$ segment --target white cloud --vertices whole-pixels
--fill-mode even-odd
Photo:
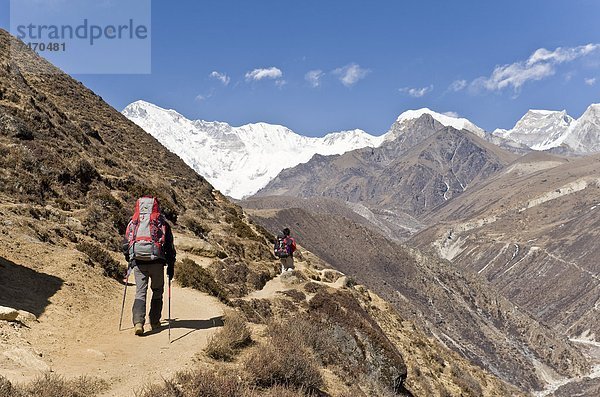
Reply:
[[[588,45],[568,48],[559,47],[553,51],[542,48],[538,49],[526,60],[500,66],[496,66],[490,77],[480,77],[471,83],[476,88],[481,87],[490,91],[498,91],[511,86],[515,91],[519,91],[524,84],[529,81],[538,81],[555,74],[557,65],[564,63],[573,61],[600,49],[600,44],[586,44]]]
[[[311,86],[315,88],[320,86],[321,84],[321,79],[324,75],[324,72],[321,70],[311,70],[305,74],[305,79]]]
[[[444,115],[455,118],[459,118],[460,116],[457,112],[451,111],[447,111],[449,112],[444,112],[443,115]]]
[[[276,82],[275,80],[275,85],[279,88],[281,88],[287,84],[287,81],[285,80],[277,80]]]
[[[370,73],[370,69],[361,68],[357,63],[352,63],[343,67],[335,69],[332,73],[338,76],[339,79],[342,84],[347,87],[350,87],[357,83],[359,80],[363,79]]]
[[[216,72],[218,71],[212,71],[209,76],[218,80],[226,86],[230,83],[230,77],[228,76],[224,73]]]
[[[420,88],[414,88],[406,87],[399,89],[400,92],[404,92],[413,97],[418,98],[425,96],[425,95],[433,90],[434,86],[430,85],[431,86]]]
[[[245,76],[246,81],[258,81],[264,79],[280,79],[283,75],[282,71],[274,66],[269,68],[258,68],[253,70],[246,73]]]
[[[591,86],[595,85],[596,81],[596,78],[585,78],[584,80],[585,84]]]
[[[600,44],[586,44],[588,45],[568,48],[558,47],[556,50],[552,51],[542,48],[539,49],[534,52],[527,61],[527,65],[530,66],[540,62],[548,62],[556,64],[572,61],[583,56],[587,55],[600,48]]]
[[[450,84],[449,89],[450,90],[456,92],[463,90],[467,85],[467,81],[465,80],[455,80],[454,82]]]

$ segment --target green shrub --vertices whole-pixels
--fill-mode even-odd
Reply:
[[[225,361],[231,361],[242,348],[247,346],[252,342],[251,333],[248,327],[245,319],[242,314],[234,311],[228,311],[224,317],[224,324],[223,328],[216,332],[210,340],[205,350],[206,354],[213,359]]]
[[[112,258],[110,254],[98,244],[86,242],[82,242],[76,245],[76,249],[88,256],[94,266],[97,265],[101,267],[105,276],[113,278],[120,281],[124,278],[125,274],[124,270],[119,263],[119,262]]]
[[[214,296],[224,302],[228,302],[228,295],[224,288],[220,284],[216,282],[214,278],[208,270],[203,268],[191,259],[185,258],[182,262],[178,262],[175,274],[177,281],[184,287],[190,287],[209,294],[209,295]]]

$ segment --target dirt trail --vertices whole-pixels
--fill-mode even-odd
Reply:
[[[270,299],[276,297],[279,292],[297,288],[302,282],[294,276],[291,272],[287,272],[279,275],[271,280],[269,280],[261,290],[255,291],[247,295],[244,299]],[[335,282],[320,281],[310,280],[314,283],[319,284],[338,289],[342,288],[345,284],[346,280],[346,276],[341,276]],[[307,267],[305,262],[296,261],[295,263],[296,269],[301,271],[306,269]],[[325,271],[319,271],[318,273],[322,278]],[[342,273],[335,271],[335,273],[342,275]]]
[[[122,332],[118,328],[123,290],[123,286],[101,275],[100,270],[90,268],[77,250],[56,247],[42,250],[38,243],[21,243],[20,250],[33,253],[31,258],[23,257],[15,258],[8,252],[0,252],[0,256],[17,262],[3,265],[4,281],[18,287],[10,296],[27,296],[37,303],[41,314],[37,319],[24,320],[23,324],[0,323],[0,374],[15,382],[25,383],[46,372],[51,371],[68,379],[83,375],[105,379],[111,387],[102,397],[131,397],[145,385],[168,379],[176,372],[193,366],[195,356],[203,350],[212,334],[222,325],[221,317],[226,307],[216,299],[198,291],[179,287],[173,282],[171,344],[169,344],[167,323],[163,320],[163,327],[156,332],[151,332],[146,324],[146,335],[138,337],[133,334],[131,311],[135,290],[134,286],[128,286]],[[290,273],[273,278],[262,290],[250,294],[248,298],[273,298],[281,291],[298,288],[302,281]],[[50,290],[38,289],[36,285],[46,283],[50,276],[56,285]],[[168,318],[167,292],[165,289],[163,319]],[[298,268],[303,269],[307,265],[299,261]],[[339,283],[325,283],[337,288]],[[12,301],[18,306],[19,299]],[[35,257],[44,259],[35,262]]]
[[[169,378],[176,372],[192,365],[194,356],[206,346],[208,339],[222,324],[221,317],[224,307],[219,301],[195,290],[179,287],[173,284],[171,312],[173,319],[171,323],[171,344],[169,344],[167,322],[163,320],[163,328],[152,332],[146,323],[146,335],[139,337],[134,335],[131,320],[131,310],[135,289],[134,285],[128,287],[122,331],[118,330],[121,299],[116,299],[114,290],[109,294],[114,297],[104,306],[101,302],[71,321],[50,308],[29,331],[30,346],[11,349],[12,361],[19,364],[2,370],[9,379],[22,382],[29,380],[43,372],[45,365],[54,372],[67,378],[83,375],[101,378],[110,383],[110,389],[100,396],[129,397],[146,384],[157,383]],[[167,293],[165,289],[163,319],[168,318]],[[42,354],[41,358],[31,351]]]

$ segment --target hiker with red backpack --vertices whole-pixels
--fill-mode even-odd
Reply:
[[[282,234],[278,235],[275,244],[274,248],[274,252],[275,256],[279,258],[281,263],[281,273],[295,269],[294,263],[293,254],[296,250],[296,243],[294,238],[290,236],[290,229],[286,227],[282,230]]]
[[[152,331],[161,327],[160,321],[163,303],[164,279],[164,267],[167,266],[167,275],[170,283],[174,275],[174,267],[176,256],[171,229],[160,209],[157,198],[145,196],[137,200],[134,214],[127,227],[123,245],[123,252],[129,264],[128,275],[133,272],[136,284],[136,293],[132,310],[135,335],[141,336],[144,332],[144,326],[146,318],[146,296],[149,282],[152,292],[149,316],[150,324]]]

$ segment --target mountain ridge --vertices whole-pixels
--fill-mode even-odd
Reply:
[[[520,154],[533,150],[539,150],[568,155],[578,155],[600,151],[600,113],[593,110],[597,107],[593,103],[577,121],[562,111],[555,111],[531,109],[509,130],[497,129],[489,134],[467,119],[439,113],[427,108],[406,111],[400,114],[387,132],[377,137],[359,129],[329,133],[320,138],[302,136],[282,125],[259,122],[236,126],[220,121],[191,120],[172,109],[165,109],[140,99],[127,106],[122,113],[156,138],[170,150],[178,155],[197,172],[206,177],[215,187],[234,199],[247,198],[262,189],[282,171],[307,162],[315,155],[336,155],[367,147],[377,148],[404,135],[408,140],[414,124],[421,116],[428,115],[440,125],[470,132],[502,148]]]
[[[426,108],[405,112],[399,116],[391,130],[380,136],[373,136],[359,129],[329,133],[322,137],[307,137],[297,134],[285,126],[258,122],[235,127],[227,123],[216,121],[190,120],[173,109],[165,109],[153,104],[140,100],[127,106],[121,113],[151,134],[170,150],[177,154],[189,165],[206,178],[225,194],[237,199],[252,195],[262,188],[283,170],[308,161],[314,155],[334,155],[365,147],[379,147],[383,142],[392,140],[403,131],[408,130],[413,123],[416,115],[428,114],[443,126],[456,126],[470,131],[479,136],[485,136],[484,131],[467,120],[444,115]],[[217,142],[218,138],[226,143]]]
[[[199,173],[205,176],[227,195],[238,198],[253,194],[283,169],[309,160],[314,153],[329,154],[342,153],[357,147],[378,146],[383,138],[373,136],[361,130],[355,130],[331,133],[321,138],[311,138],[298,135],[286,127],[261,122],[234,127],[226,123],[197,120],[190,120],[173,110],[166,110],[143,101],[138,101],[125,108],[122,113],[130,119],[152,134],[168,148],[176,153],[189,165]]]
[[[600,104],[590,104],[581,116],[576,119],[567,114],[566,110],[558,111],[540,110],[530,109],[510,130],[498,129],[492,132],[493,136],[524,144],[534,150],[542,151],[563,148],[575,154],[590,154],[600,152]]]
[[[324,196],[365,205],[376,211],[383,210],[388,211],[381,220],[395,222],[401,226],[411,217],[419,218],[467,189],[471,183],[476,183],[504,167],[519,156],[502,149],[466,130],[459,131],[451,127],[444,126],[427,113],[410,122],[410,129],[405,129],[405,125],[394,125],[391,130],[398,135],[394,140],[384,142],[380,147],[354,150],[338,156],[315,156],[308,162],[283,171],[255,196],[285,195],[299,197]],[[414,222],[409,221],[404,232],[398,234],[405,238],[414,232]]]

